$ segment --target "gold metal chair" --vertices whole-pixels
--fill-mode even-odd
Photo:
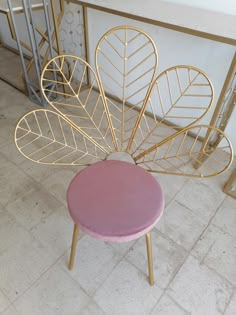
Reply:
[[[79,186],[80,180],[94,168],[103,167],[100,161],[114,160],[122,154],[128,156],[138,171],[142,166],[147,172],[152,172],[197,177],[209,177],[222,173],[232,164],[232,146],[223,132],[211,126],[192,126],[207,113],[213,101],[213,87],[206,74],[195,67],[182,65],[169,68],[156,77],[157,59],[157,51],[151,38],[141,30],[129,26],[115,27],[105,34],[98,43],[95,54],[96,73],[88,63],[76,56],[62,55],[54,58],[45,66],[41,79],[42,92],[54,111],[45,109],[35,110],[27,114],[19,120],[15,132],[15,142],[18,149],[29,160],[42,164],[90,166],[76,176],[69,188],[68,205],[75,224],[70,262],[70,269],[73,265],[79,224],[84,231],[94,236],[105,240],[113,238],[117,240],[118,235],[102,234],[101,230],[97,231],[93,221],[89,227],[83,222],[81,210],[77,208],[74,195],[71,197],[70,193],[74,188],[75,181]],[[146,234],[149,266],[149,282],[153,284],[150,230],[161,214],[163,204],[160,203],[158,211],[139,233],[132,233],[137,237]],[[219,146],[213,151],[210,144],[217,137],[222,138]],[[206,131],[210,131],[205,141],[206,145],[201,147]],[[191,166],[198,161],[200,168],[196,169]],[[205,156],[209,157],[206,162],[202,162]],[[87,76],[91,84],[87,87]]]

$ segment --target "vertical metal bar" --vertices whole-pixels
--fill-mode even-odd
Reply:
[[[84,30],[84,34],[85,52],[85,59],[90,65],[89,50],[89,45],[88,28],[88,10],[86,6],[84,5],[82,5],[83,17]],[[90,87],[91,83],[91,80],[89,70],[87,67],[87,83]]]
[[[53,21],[54,21],[55,33],[57,45],[58,50],[58,54],[61,54],[60,39],[59,33],[59,29],[57,17],[56,12],[56,7],[55,0],[51,0],[52,11]]]
[[[31,4],[31,2],[29,3],[30,0],[28,0],[28,5],[27,4],[26,2],[27,0],[23,0],[24,15],[25,15],[27,30],[28,30],[29,38],[32,50],[33,58],[34,58],[34,62],[36,73],[38,84],[37,88],[34,83],[34,82],[31,81],[30,83],[32,91],[33,89],[34,91],[34,95],[41,105],[44,105],[42,91],[41,93],[40,84],[40,71],[39,67],[38,58],[40,58],[41,57],[37,55],[36,43],[34,42],[35,38],[33,34],[34,31],[30,22],[29,14],[28,10],[28,6],[30,6]],[[40,93],[41,99],[38,95],[35,90],[35,88],[40,91]]]
[[[25,79],[27,90],[29,97],[31,92],[28,85],[29,80],[26,68],[24,57],[22,49],[20,42],[20,40],[16,25],[15,21],[14,14],[12,7],[11,0],[7,0],[9,9],[10,11],[11,20],[13,27],[15,35],[17,45],[21,61],[22,66]]]
[[[70,259],[68,268],[70,269],[68,270],[72,270],[73,269],[75,257],[76,247],[78,239],[79,230],[78,225],[74,224],[73,236],[72,240],[71,251]]]
[[[28,0],[28,9],[29,15],[33,38],[34,40],[36,52],[37,57],[38,65],[40,72],[42,71],[42,65],[40,56],[40,52],[36,36],[35,29],[36,29],[35,25],[34,18],[32,10],[32,5],[31,0]]]
[[[53,58],[53,50],[52,37],[51,39],[52,35],[52,31],[49,18],[48,13],[47,7],[48,7],[46,3],[46,0],[43,0],[44,12],[44,13],[46,24],[48,36],[49,47],[50,51],[51,58]]]
[[[46,24],[48,36],[48,42],[51,58],[53,58],[53,51],[52,34],[52,29],[49,17],[48,9],[48,5],[46,4],[46,0],[43,0],[44,12],[44,13]],[[54,81],[58,80],[57,79],[55,71],[53,71],[53,72]],[[41,89],[43,88],[42,83],[42,77],[41,79],[41,83],[40,81]],[[55,66],[53,62],[53,69],[55,69]],[[49,97],[51,97],[52,93],[51,91]],[[55,86],[55,87],[57,91],[57,86]]]
[[[235,53],[228,71],[225,81],[223,86],[215,109],[210,123],[211,126],[214,126],[219,115],[224,98],[225,95],[230,82],[233,75],[235,71],[236,67],[236,53]]]
[[[228,71],[225,81],[223,86],[215,109],[209,125],[214,127],[216,123],[219,116],[220,112],[223,102],[227,89],[234,74],[236,69],[236,53],[235,53]],[[200,167],[203,161],[207,160],[207,158],[205,154],[203,157],[202,153],[199,153],[197,160],[200,161],[193,164],[193,167],[197,169],[199,167]],[[208,129],[208,130],[204,139],[202,145],[200,152],[202,151],[202,149],[206,147],[207,140],[209,137],[211,130]],[[212,144],[212,153],[218,144],[217,140],[216,142]],[[234,103],[232,103],[232,106],[234,106]],[[220,126],[219,129],[221,129]]]
[[[154,285],[154,281],[153,264],[152,249],[151,236],[151,232],[148,232],[146,235],[146,240],[147,254],[148,262],[149,278],[149,282],[151,286]]]

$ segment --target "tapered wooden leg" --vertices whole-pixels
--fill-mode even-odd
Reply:
[[[150,232],[146,234],[146,239],[147,253],[148,263],[149,277],[149,281],[150,285],[153,285],[154,283],[154,277],[153,268],[152,251],[151,234]]]
[[[77,225],[75,224],[74,223],[74,228],[72,241],[71,250],[70,259],[68,268],[70,269],[68,270],[72,270],[73,268],[75,256],[76,248],[78,237],[79,229]]]

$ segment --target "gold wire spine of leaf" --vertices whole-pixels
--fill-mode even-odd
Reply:
[[[157,70],[158,56],[156,47],[151,37],[140,29],[130,26],[120,26],[112,29],[105,33],[101,38],[98,43],[96,47],[95,54],[95,64],[98,75],[98,78],[102,86],[103,82],[101,75],[102,72],[109,76],[109,77],[113,82],[122,87],[121,107],[121,118],[115,117],[119,120],[120,128],[120,132],[118,135],[120,139],[120,144],[119,149],[123,151],[123,144],[125,140],[125,136],[124,134],[126,118],[125,115],[126,103],[128,99],[126,96],[127,91],[126,80],[128,76],[145,62],[151,56],[153,56],[155,61],[151,68],[147,70],[138,77],[133,80],[128,85],[133,84],[149,72],[151,73],[150,83],[152,81]],[[116,78],[112,77],[116,74],[107,74],[106,70],[103,68],[99,62],[99,54],[105,57],[106,61],[112,65],[118,72],[122,72],[122,82],[118,83]],[[107,51],[102,51],[102,45],[104,41],[112,48],[114,52],[119,58],[123,60],[123,69],[118,69],[114,62],[106,55]],[[146,46],[150,45],[150,51],[148,55],[137,63],[132,69],[127,72],[127,63]],[[129,46],[139,39],[143,35],[146,41],[146,42],[139,47],[129,55],[127,50]],[[123,55],[118,50],[111,41],[114,36],[124,47]],[[142,86],[131,95],[129,97],[133,97],[141,91],[146,86]],[[109,98],[103,88],[104,98],[107,102]],[[124,39],[123,41],[118,32],[124,32]],[[130,40],[128,36],[132,32],[136,33]],[[135,123],[134,129],[134,133],[138,126]],[[149,87],[147,87],[148,92]]]

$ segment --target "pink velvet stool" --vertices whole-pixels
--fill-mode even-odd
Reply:
[[[96,238],[104,241],[117,242],[123,242],[136,239],[145,234],[146,238],[148,259],[149,275],[149,281],[151,285],[154,283],[152,259],[151,238],[150,231],[158,221],[163,211],[164,205],[163,193],[160,185],[150,173],[143,169],[130,163],[114,160],[105,160],[107,161],[98,162],[86,168],[76,175],[70,183],[67,194],[68,209],[75,224],[72,242],[71,253],[69,265],[69,269],[73,268],[76,245],[78,237],[78,228],[90,235]]]

